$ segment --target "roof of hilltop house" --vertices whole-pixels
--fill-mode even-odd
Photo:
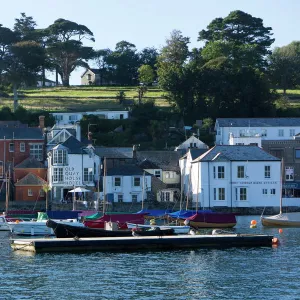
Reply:
[[[75,138],[74,136],[70,136],[66,141],[54,147],[53,150],[56,150],[60,148],[68,148],[69,152],[69,154],[82,154],[85,152],[86,146]]]
[[[85,70],[81,76],[82,78],[86,72],[90,70],[91,71],[95,74],[100,74],[100,69],[92,68],[89,68],[85,69]]]
[[[0,128],[27,128],[28,126],[28,124],[24,124],[19,121],[0,121]]]
[[[138,163],[141,163],[146,159],[154,164],[164,171],[179,171],[179,160],[182,154],[176,151],[136,151],[136,156]]]
[[[16,139],[22,140],[26,139],[29,140],[44,140],[43,132],[41,128],[27,127],[23,128],[19,127],[21,128],[0,128],[0,139],[13,139],[18,140]]]
[[[15,184],[16,186],[33,185],[43,185],[47,182],[45,180],[38,176],[32,173],[30,173],[28,174],[17,182]]]
[[[190,153],[192,160],[196,159],[197,158],[208,151],[210,150],[206,149],[201,149],[193,148],[191,149],[183,156],[180,158],[182,159],[186,158],[188,155]]]
[[[141,176],[145,173],[145,175],[151,176],[151,174],[150,174],[139,167],[134,165],[122,165],[120,166],[114,167],[107,170],[107,176],[119,176],[117,175],[124,176],[132,176],[136,175]]]
[[[218,145],[209,150],[198,158],[192,162],[205,161],[280,161],[280,159],[268,153],[262,149],[256,146],[232,145]]]
[[[95,153],[100,157],[111,159],[115,158],[122,159],[132,159],[132,147],[95,147]]]
[[[300,126],[300,118],[219,118],[215,121],[219,124],[220,127],[273,127],[296,126]]]

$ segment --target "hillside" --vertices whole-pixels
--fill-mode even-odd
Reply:
[[[57,87],[39,88],[23,89],[18,91],[19,97],[19,102],[24,108],[32,110],[61,111],[84,111],[102,109],[124,109],[124,106],[120,105],[116,97],[117,93],[121,91],[125,92],[125,100],[131,100],[136,102],[138,100],[137,87],[116,87],[112,86],[106,87],[84,86],[69,87],[71,88]],[[169,106],[164,97],[163,91],[156,87],[149,87],[147,92],[143,98],[144,100],[153,99],[156,105],[162,107],[167,107]],[[12,107],[12,100],[13,96],[11,93],[9,98],[0,98],[0,108],[4,106]]]

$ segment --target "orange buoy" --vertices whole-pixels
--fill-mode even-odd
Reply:
[[[17,220],[14,222],[18,224],[19,222],[19,220]]]
[[[280,234],[284,232],[283,231],[281,228],[278,230]]]
[[[251,223],[251,225],[257,225],[257,221],[256,220],[252,220]]]

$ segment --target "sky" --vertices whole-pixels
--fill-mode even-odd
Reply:
[[[117,42],[125,40],[136,45],[137,49],[141,50],[146,47],[154,47],[159,49],[163,46],[171,31],[175,29],[180,30],[184,36],[190,37],[190,48],[202,46],[197,40],[199,31],[206,28],[211,21],[218,17],[226,17],[231,11],[240,10],[262,19],[265,27],[272,27],[275,40],[272,48],[286,45],[295,40],[300,40],[300,20],[299,16],[300,6],[300,1],[296,0],[86,0],[82,1],[76,0],[0,0],[1,7],[0,14],[0,24],[6,27],[13,28],[15,18],[19,18],[21,12],[25,12],[27,16],[32,16],[37,24],[37,28],[46,28],[59,18],[67,19],[85,25],[94,33],[95,41],[92,45],[96,49],[109,48],[113,50]],[[70,83],[78,86],[83,69],[79,68],[71,74]],[[54,79],[54,75],[49,74],[48,79]]]

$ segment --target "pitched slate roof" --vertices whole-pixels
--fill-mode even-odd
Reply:
[[[137,166],[133,165],[123,165],[115,167],[114,167],[107,170],[107,176],[132,176],[136,175],[141,176],[145,173],[144,172],[144,170]],[[150,176],[151,175],[147,172],[144,174]]]
[[[294,126],[299,126],[300,128],[300,118],[219,118],[215,121],[219,124],[220,127],[275,127]]]
[[[128,148],[124,147],[125,148],[119,147],[121,148],[115,147],[95,147],[95,154],[96,154],[100,157],[112,159],[132,159],[132,147]]]
[[[138,163],[142,163],[141,162],[146,159],[154,164],[164,171],[179,171],[179,160],[182,154],[176,151],[137,151],[136,154],[137,159]]]
[[[160,167],[155,164],[147,159],[144,159],[139,165],[140,168],[145,169],[160,169]]]
[[[25,185],[34,186],[41,186],[45,184],[47,182],[40,177],[32,173],[28,173],[26,176],[21,179],[16,183],[15,182],[15,186],[27,186]]]
[[[84,151],[85,146],[84,144],[77,140],[74,136],[70,136],[66,141],[61,144],[59,144],[69,149],[69,154],[79,154],[86,153],[85,149]],[[54,146],[53,150],[55,148]]]
[[[44,164],[32,157],[28,157],[19,164],[14,167],[18,169],[29,168],[44,168],[45,170],[46,166]]]
[[[33,140],[44,140],[43,132],[40,128],[36,128],[26,127],[24,128],[0,128],[0,139],[9,139],[24,140],[22,139]]]
[[[182,157],[179,159],[183,159],[187,158],[187,157],[190,152],[192,160],[196,159],[197,158],[209,150],[207,149],[203,149],[191,148],[193,149],[189,149],[189,151]]]
[[[7,128],[28,128],[28,124],[24,124],[19,121],[0,121],[0,127]]]
[[[212,148],[192,162],[205,161],[280,161],[280,159],[266,152],[262,149],[256,146],[232,145],[219,145]]]

